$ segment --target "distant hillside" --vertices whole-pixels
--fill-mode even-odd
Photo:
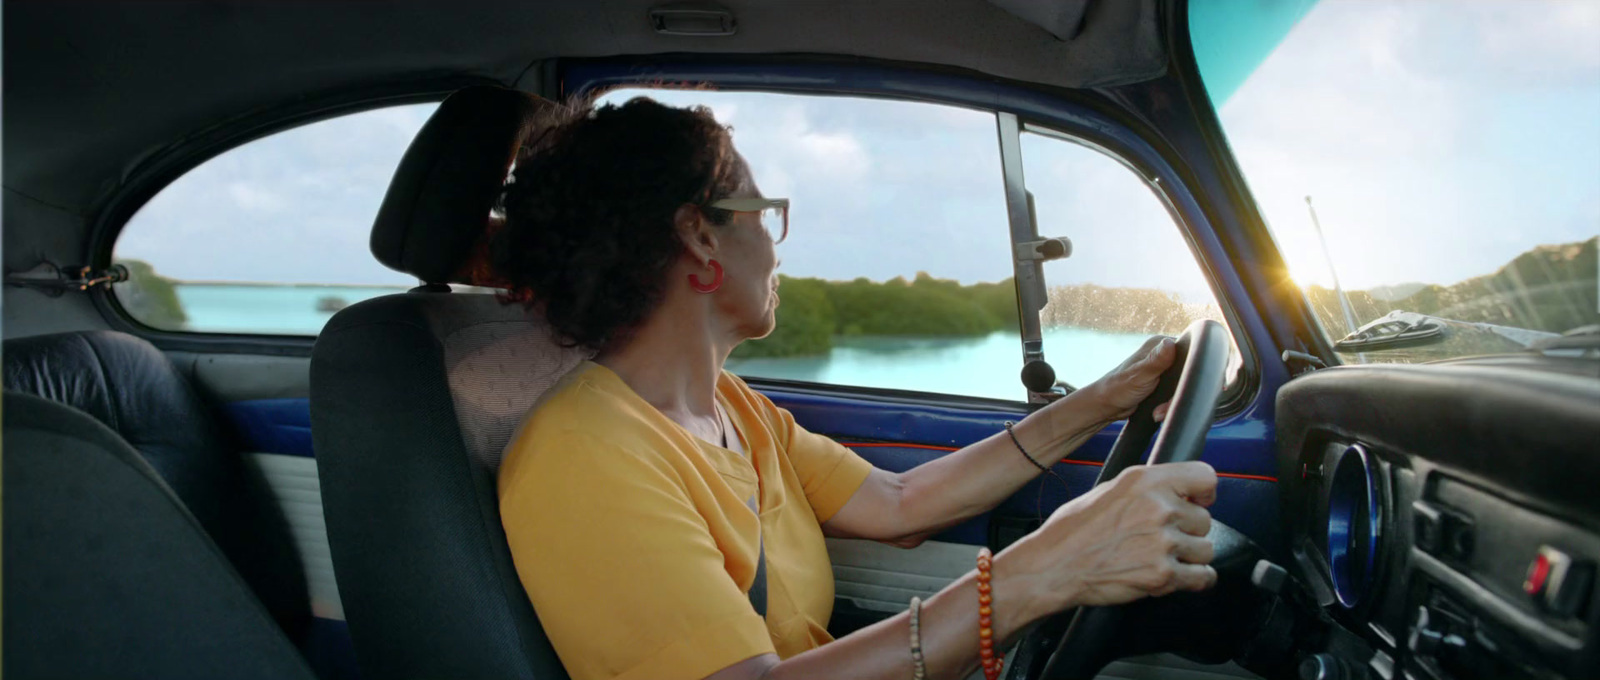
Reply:
[[[1048,302],[1041,311],[1040,320],[1043,327],[1069,327],[1123,333],[1175,335],[1182,332],[1192,321],[1202,318],[1222,319],[1219,308],[1214,305],[1185,304],[1177,293],[1156,289],[1103,287],[1091,283],[1050,287]]]
[[[1412,282],[1374,287],[1366,291],[1376,299],[1388,301],[1400,300],[1409,297],[1429,284]]]
[[[1493,273],[1468,279],[1450,286],[1409,284],[1381,287],[1366,291],[1346,292],[1358,324],[1369,321],[1397,309],[1462,321],[1486,323],[1558,333],[1585,325],[1600,324],[1600,272],[1597,255],[1600,237],[1581,242],[1539,246],[1520,255]],[[1341,323],[1330,323],[1326,320],[1343,318],[1336,292],[1313,285],[1305,291],[1309,300],[1336,338],[1350,331]],[[1412,285],[1418,286],[1412,293],[1396,299],[1386,299],[1397,290]]]

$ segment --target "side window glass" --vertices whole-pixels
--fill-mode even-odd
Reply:
[[[1197,66],[1238,166],[1288,268],[1285,284],[1298,286],[1341,363],[1417,363],[1469,356],[1519,354],[1600,324],[1600,52],[1600,2],[1391,2],[1381,6],[1359,0],[1289,2],[1189,2],[1187,8]]]
[[[401,156],[436,104],[421,104],[373,110],[305,125],[245,144],[209,160],[171,183],[140,209],[124,227],[114,248],[114,260],[129,269],[131,279],[112,288],[119,302],[136,321],[160,330],[217,333],[315,335],[340,308],[365,299],[406,290],[417,283],[412,277],[385,268],[373,258],[367,245],[372,222]]]
[[[1090,147],[1038,133],[1024,132],[1021,137],[1025,179],[1034,199],[1040,236],[1066,236],[1074,243],[1072,256],[1043,265],[1049,300],[1041,315],[1045,354],[1059,379],[1079,388],[1118,366],[1152,334],[1177,335],[1196,319],[1207,318],[1226,322],[1195,256],[1163,202],[1136,173],[1116,159]],[[1239,356],[1235,347],[1232,369],[1238,368]]]
[[[1027,395],[1017,376],[1022,362],[995,117],[992,113],[931,104],[859,98],[714,91],[629,89],[609,92],[601,102],[620,103],[641,95],[675,106],[704,105],[733,130],[734,140],[765,196],[792,199],[789,239],[778,246],[781,300],[774,334],[739,346],[726,367],[740,376],[1019,400]]]

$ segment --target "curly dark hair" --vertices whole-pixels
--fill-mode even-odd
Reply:
[[[707,107],[674,108],[640,96],[618,106],[573,105],[525,148],[499,202],[506,222],[490,243],[492,267],[511,290],[507,298],[542,313],[565,344],[601,352],[628,337],[664,297],[666,274],[684,248],[673,222],[676,211],[685,204],[704,205],[731,194],[741,179],[729,129],[716,121]],[[728,223],[732,213],[706,208],[706,215],[715,225]]]

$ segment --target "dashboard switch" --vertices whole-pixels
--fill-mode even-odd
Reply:
[[[1548,611],[1559,616],[1570,617],[1579,615],[1589,596],[1594,578],[1595,568],[1593,562],[1576,560],[1566,553],[1547,545],[1541,547],[1530,567],[1524,586],[1525,592],[1536,599]]]
[[[1413,536],[1414,544],[1423,551],[1430,554],[1438,554],[1442,545],[1443,523],[1443,515],[1440,509],[1429,503],[1422,501],[1415,501],[1412,506],[1412,512],[1414,520]]]
[[[1414,656],[1429,657],[1456,662],[1466,658],[1469,647],[1467,640],[1460,635],[1454,633],[1445,624],[1448,619],[1435,624],[1427,606],[1420,606],[1412,623],[1411,630],[1406,647]]]
[[[1443,525],[1443,543],[1441,547],[1445,555],[1463,562],[1470,560],[1475,546],[1475,526],[1472,520],[1459,514],[1449,513]]]
[[[1284,568],[1267,560],[1263,559],[1256,563],[1252,572],[1251,580],[1253,585],[1262,590],[1274,594],[1280,594],[1287,581],[1288,573]]]
[[[1471,518],[1458,512],[1442,508],[1434,504],[1419,500],[1412,503],[1413,529],[1413,541],[1416,547],[1427,553],[1464,562],[1470,559],[1475,547],[1475,524]]]
[[[1548,548],[1542,548],[1528,567],[1523,585],[1524,592],[1529,596],[1538,597],[1542,596],[1547,586],[1552,568],[1552,557],[1547,552]]]
[[[1395,673],[1395,664],[1393,658],[1388,654],[1380,650],[1376,652],[1368,664],[1368,667],[1379,680],[1393,680]]]
[[[1547,606],[1553,605],[1567,585],[1568,575],[1573,566],[1573,558],[1565,552],[1548,545],[1542,545],[1528,568],[1523,586],[1524,592]]]
[[[1430,627],[1431,617],[1427,606],[1422,606],[1418,608],[1407,644],[1408,649],[1413,653],[1419,655],[1433,655],[1437,650],[1444,634]]]
[[[1561,584],[1551,584],[1547,590],[1547,604],[1553,612],[1559,615],[1571,617],[1582,617],[1584,608],[1589,599],[1595,575],[1595,565],[1591,562],[1578,562],[1571,565]]]

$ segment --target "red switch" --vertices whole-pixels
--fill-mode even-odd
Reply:
[[[1573,616],[1582,610],[1582,606],[1587,600],[1593,577],[1593,566],[1591,562],[1575,560],[1572,555],[1548,545],[1543,545],[1530,565],[1523,586],[1525,592],[1547,611],[1562,616]]]
[[[1544,550],[1541,550],[1529,567],[1523,586],[1525,593],[1531,596],[1538,597],[1546,587],[1551,567],[1551,560]]]

